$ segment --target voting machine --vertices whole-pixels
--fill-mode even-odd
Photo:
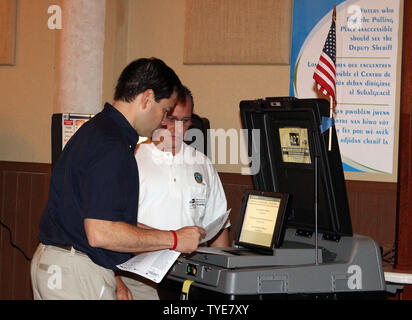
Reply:
[[[240,109],[243,125],[250,133],[248,140],[249,155],[257,152],[260,170],[253,177],[254,190],[247,190],[243,197],[235,232],[234,242],[232,248],[201,248],[192,255],[179,258],[159,286],[160,299],[306,299],[381,298],[385,296],[385,284],[380,248],[374,240],[366,236],[353,234],[342,164],[335,128],[329,112],[329,103],[322,99],[297,99],[290,97],[282,97],[240,102]],[[252,131],[260,133],[253,144]]]

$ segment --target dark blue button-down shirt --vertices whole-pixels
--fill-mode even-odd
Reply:
[[[116,270],[116,265],[124,262],[132,256],[128,253],[121,253],[99,248],[94,248],[89,245],[84,228],[84,219],[89,218],[113,221],[121,221],[136,225],[139,187],[138,172],[134,151],[138,138],[137,133],[122,114],[107,102],[103,110],[82,126],[78,130],[67,143],[58,160],[53,170],[50,187],[49,200],[41,218],[39,240],[46,245],[52,245],[56,244],[70,246],[87,254],[94,263],[109,269]]]

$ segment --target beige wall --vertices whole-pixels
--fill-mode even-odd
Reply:
[[[128,43],[129,17],[130,13],[129,8],[129,0],[106,0],[105,38],[104,60],[103,97],[103,102],[111,102],[117,80],[122,70],[129,62]]]
[[[47,10],[50,5],[59,4],[60,0],[19,0],[17,8],[16,57],[14,66],[0,66],[0,161],[13,161],[50,163],[50,122],[54,107],[56,87],[56,54],[58,31],[48,29],[47,24],[48,17]]]

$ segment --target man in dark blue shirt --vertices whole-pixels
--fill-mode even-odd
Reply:
[[[152,251],[171,248],[184,253],[190,253],[197,249],[200,240],[204,235],[204,230],[196,226],[182,228],[176,231],[163,231],[137,227],[137,214],[139,187],[138,172],[134,152],[139,136],[150,137],[154,130],[158,128],[165,114],[172,109],[182,88],[180,81],[175,72],[159,59],[152,58],[133,61],[122,73],[117,84],[113,105],[106,103],[103,110],[81,127],[66,145],[53,171],[50,187],[49,199],[41,220],[39,238],[40,244],[31,262],[31,271],[34,299],[115,299],[116,282],[114,276],[115,266],[128,260],[133,252]]]

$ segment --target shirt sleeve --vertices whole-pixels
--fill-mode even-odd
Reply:
[[[207,163],[207,170],[209,175],[210,183],[210,190],[209,195],[207,201],[204,223],[205,226],[217,218],[224,214],[227,210],[227,201],[223,187],[220,179],[218,174],[216,170],[211,163]],[[223,228],[229,228],[231,226],[229,218]]]
[[[84,218],[89,218],[114,221],[122,221],[124,218],[124,212],[126,208],[127,182],[127,173],[124,167],[125,160],[127,154],[122,145],[114,144],[101,150],[99,158],[87,169],[81,189],[81,205]]]

